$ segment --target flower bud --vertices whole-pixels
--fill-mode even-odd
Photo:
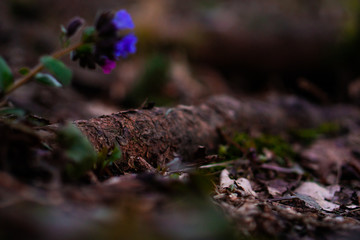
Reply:
[[[69,38],[74,35],[79,28],[83,25],[85,21],[81,18],[80,17],[76,17],[72,19],[68,25],[66,29],[66,37]]]
[[[100,15],[95,24],[95,27],[100,37],[101,36],[112,36],[116,35],[116,30],[115,26],[111,22],[113,18],[113,13],[109,12],[105,12]]]

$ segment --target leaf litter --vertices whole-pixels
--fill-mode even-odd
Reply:
[[[358,191],[360,180],[356,166],[357,160],[349,143],[349,135],[315,139],[312,144],[301,145],[293,155],[285,154],[277,149],[276,155],[270,147],[255,143],[250,137],[242,138],[237,137],[238,143],[243,148],[247,148],[248,152],[235,151],[231,146],[221,147],[219,152],[228,158],[240,157],[242,163],[241,168],[232,162],[221,172],[217,190],[213,197],[214,201],[228,214],[242,234],[249,237],[292,239],[355,239],[360,230],[359,213],[360,209]],[[288,154],[290,148],[286,148]],[[254,148],[250,153],[250,148]],[[250,145],[249,141],[253,141]],[[234,151],[238,156],[234,155]]]

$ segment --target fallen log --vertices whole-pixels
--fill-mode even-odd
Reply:
[[[314,127],[324,122],[337,122],[343,125],[360,119],[359,109],[353,107],[341,105],[328,107],[320,107],[294,97],[277,97],[267,101],[246,100],[242,101],[226,96],[217,96],[209,99],[202,104],[195,106],[188,106],[180,105],[173,108],[157,107],[150,109],[143,109],[123,111],[109,115],[86,120],[75,121],[74,123],[90,141],[97,151],[107,148],[111,148],[116,144],[120,146],[124,157],[117,163],[126,170],[134,166],[133,162],[139,159],[154,167],[163,166],[177,156],[184,161],[190,162],[197,160],[194,156],[200,146],[204,146],[209,152],[214,151],[222,140],[221,131],[229,132],[256,129],[261,132],[278,133],[282,130],[300,127]]]

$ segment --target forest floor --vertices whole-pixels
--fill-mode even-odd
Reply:
[[[139,150],[137,154],[127,148],[139,144],[147,149],[146,154],[150,157],[152,151],[160,151],[144,141],[142,135],[136,135],[137,139],[120,152],[114,148],[95,154],[96,162],[90,162],[91,150],[85,137],[73,127],[52,126],[56,129],[56,136],[50,143],[43,131],[47,132],[46,120],[30,115],[16,116],[12,113],[3,116],[0,124],[2,136],[0,143],[2,165],[0,189],[1,198],[0,207],[1,235],[3,239],[30,237],[36,239],[84,239],[121,237],[135,239],[267,239],[271,238],[290,239],[355,239],[360,229],[359,218],[360,202],[360,171],[358,155],[358,109],[347,106],[337,106],[342,116],[335,114],[336,108],[324,110],[329,120],[334,116],[337,121],[320,123],[317,127],[289,129],[277,133],[278,126],[271,126],[271,121],[260,111],[267,123],[266,128],[256,122],[259,116],[243,111],[242,116],[254,124],[242,127],[242,131],[230,134],[225,129],[216,129],[222,142],[211,155],[207,154],[207,148],[196,144],[191,135],[183,135],[178,131],[178,138],[185,137],[196,146],[178,146],[169,141],[161,142],[150,133],[149,140],[159,147],[164,144],[174,148],[173,159],[160,161],[168,152],[161,154],[152,162]],[[304,113],[319,107],[291,97],[291,102],[286,111],[291,107],[299,108]],[[187,160],[174,153],[193,148],[197,149]],[[269,107],[269,102],[255,101],[257,108]],[[102,132],[100,122],[96,132],[106,138],[110,136]],[[150,111],[159,112],[159,108],[140,110],[148,115]],[[137,110],[122,112],[132,118]],[[180,117],[177,106],[172,110],[174,117]],[[199,124],[195,115],[191,121],[195,125]],[[277,103],[289,101],[282,97]],[[130,132],[127,141],[134,138]],[[201,109],[197,107],[190,115]],[[275,119],[273,123],[285,120]]]
[[[57,48],[59,24],[65,24],[72,16],[79,15],[91,24],[99,10],[127,8],[134,18],[139,43],[137,55],[121,63],[111,75],[106,76],[98,69],[92,72],[80,69],[76,63],[64,60],[74,71],[72,86],[61,89],[49,88],[32,82],[10,96],[10,108],[0,112],[0,239],[210,239],[357,239],[360,231],[360,112],[358,105],[360,97],[358,46],[355,2],[313,4],[307,1],[294,5],[272,0],[273,8],[261,1],[250,3],[235,1],[187,1],[153,0],[123,1],[119,8],[119,0],[89,1],[85,8],[81,3],[66,0],[49,5],[48,1],[5,0],[0,2],[0,52],[14,71],[26,65],[34,66],[40,55],[47,54]]]

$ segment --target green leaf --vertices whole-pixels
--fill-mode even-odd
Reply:
[[[30,71],[31,70],[27,67],[23,67],[19,69],[19,73],[22,75],[27,75]]]
[[[110,165],[114,162],[120,159],[122,155],[122,153],[118,145],[116,145],[113,150],[109,152],[106,160],[104,161],[103,161],[102,165],[102,169]]]
[[[112,165],[112,163],[120,159],[121,159],[122,155],[121,149],[120,149],[119,145],[116,144],[116,145],[110,148],[104,148],[100,151],[99,152],[97,156],[97,160],[96,169],[98,169],[102,170],[107,167],[111,165]]]
[[[95,38],[95,35],[96,31],[94,27],[88,27],[84,29],[82,37],[82,41],[85,43],[89,43],[94,42]]]
[[[94,48],[93,44],[85,44],[81,46],[76,49],[76,52],[79,53],[83,54],[92,53],[94,49]]]
[[[68,125],[58,132],[58,140],[60,144],[65,150],[66,156],[72,161],[66,166],[66,171],[67,175],[71,178],[76,178],[80,177],[87,171],[92,169],[96,163],[97,158],[97,154],[89,141],[76,126],[72,124],[68,124]]]
[[[0,92],[5,90],[10,86],[13,84],[13,76],[11,70],[4,59],[1,56],[0,59]]]
[[[66,36],[67,32],[67,30],[65,26],[61,25],[60,26],[61,32],[59,37],[60,41],[62,47],[67,47],[70,43],[70,42],[67,38]]]
[[[22,117],[26,114],[25,110],[19,108],[7,107],[5,108],[1,108],[0,111],[0,115],[13,115],[18,117]]]
[[[45,85],[46,85],[54,87],[62,87],[62,84],[55,79],[52,75],[43,73],[37,73],[35,76],[36,81]]]
[[[43,65],[44,63],[45,68],[49,70],[64,86],[69,85],[72,78],[72,71],[61,61],[54,58],[50,56],[45,56],[40,59],[40,60]]]
[[[60,25],[61,33],[64,35],[68,34],[67,33],[66,27],[64,25]]]

